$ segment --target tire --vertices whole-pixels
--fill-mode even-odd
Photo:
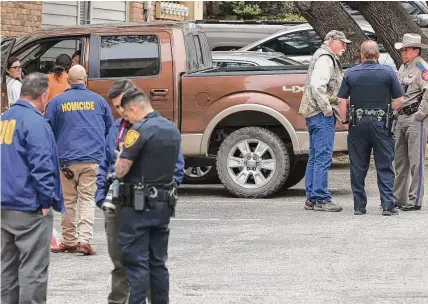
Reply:
[[[292,187],[299,183],[305,176],[307,163],[307,160],[301,160],[293,163],[291,167],[292,168],[286,181],[283,186],[283,189],[287,189]]]
[[[219,179],[217,173],[216,166],[214,165],[212,166],[189,167],[188,166],[185,170],[183,183],[188,184],[217,184],[219,183]]]
[[[259,127],[246,127],[235,131],[228,136],[222,143],[219,149],[216,162],[218,175],[222,183],[230,193],[236,196],[246,198],[259,198],[266,197],[275,193],[284,185],[288,176],[290,169],[290,156],[284,143],[276,134],[269,130]]]

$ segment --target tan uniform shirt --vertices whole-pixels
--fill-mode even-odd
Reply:
[[[428,89],[428,72],[422,75],[421,67],[418,67],[418,65],[422,65],[428,71],[428,66],[427,62],[420,57],[418,57],[413,60],[405,64],[402,64],[398,72],[398,78],[402,86],[405,93],[404,96],[404,103],[399,107],[402,108],[419,101],[421,95],[424,89]],[[424,96],[419,107],[419,111],[417,112],[416,117],[419,120],[423,120],[428,114],[428,94],[425,90]]]

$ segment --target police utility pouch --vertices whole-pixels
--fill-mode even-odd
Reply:
[[[136,211],[140,211],[144,210],[145,204],[145,191],[144,187],[142,183],[138,183],[140,184],[135,185],[133,191],[133,196],[134,208]]]

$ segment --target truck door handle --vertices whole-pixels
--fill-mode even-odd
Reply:
[[[167,89],[151,89],[151,96],[166,96],[168,94],[169,90]]]
[[[150,92],[150,100],[155,101],[167,101],[168,99],[167,94],[168,96],[169,90],[167,89],[151,89]]]

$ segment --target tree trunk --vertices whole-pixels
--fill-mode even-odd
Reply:
[[[375,1],[351,1],[346,3],[353,9],[360,11],[364,18],[370,23],[378,37],[378,41],[383,44],[387,51],[391,56],[395,63],[398,69],[402,62],[400,51],[395,49],[394,44],[401,41],[405,33],[415,33],[421,35],[422,39],[422,43],[428,43],[428,39],[422,32],[418,25],[414,22],[409,14],[404,9],[400,2],[386,1],[377,2]],[[423,49],[422,54],[423,59],[427,58],[428,53]]]
[[[310,24],[321,38],[323,39],[328,32],[332,30],[338,30],[344,32],[348,39],[352,41],[344,55],[341,61],[346,64],[356,64],[361,61],[360,54],[360,47],[363,41],[368,39],[367,37],[355,21],[338,1],[295,1],[295,4],[301,14]]]

